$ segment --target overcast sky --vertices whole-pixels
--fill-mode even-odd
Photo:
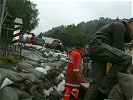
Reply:
[[[99,17],[103,17],[116,18],[116,17],[123,18],[128,18],[132,17],[132,1],[52,1],[34,0],[30,0],[33,2],[37,4],[37,9],[39,9],[39,16],[40,20],[39,23],[39,27],[37,28],[33,31],[35,34],[39,34],[41,32],[45,32],[54,27],[56,27],[62,25],[66,25],[73,24],[73,23],[77,24],[83,21],[86,22],[90,20],[97,19],[99,19]]]

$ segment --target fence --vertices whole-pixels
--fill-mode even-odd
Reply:
[[[16,44],[14,45],[12,41],[13,39],[13,30],[2,29],[2,34],[0,38],[0,51],[5,52],[14,52],[21,53],[22,49],[22,47],[19,42],[16,46]]]

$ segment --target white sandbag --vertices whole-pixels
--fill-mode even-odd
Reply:
[[[62,56],[67,57],[67,54],[62,54]]]
[[[58,77],[60,79],[64,78],[64,76],[62,72]]]
[[[40,46],[36,45],[35,47],[37,50],[42,48],[42,46]]]
[[[52,57],[53,56],[54,57],[58,57],[58,54],[57,53],[53,53]]]
[[[45,51],[46,49],[47,48],[42,48],[41,51]]]
[[[41,67],[36,67],[35,69],[43,73],[43,74],[47,75],[47,70]]]
[[[56,52],[52,52],[50,49],[50,54],[52,55]]]
[[[45,70],[47,70],[47,71],[51,69],[51,67],[50,66],[46,66]]]
[[[29,47],[30,46],[32,45],[30,44],[25,44],[25,46]]]
[[[49,96],[52,91],[53,91],[53,87],[52,87],[48,90],[44,89],[43,93],[44,93],[45,96]]]
[[[46,57],[48,57],[52,54],[46,52],[44,53]]]
[[[68,59],[66,58],[62,58],[64,57],[60,58],[61,61],[68,62]]]
[[[5,79],[2,84],[0,88],[1,89],[8,85],[10,85],[14,83],[14,81],[13,83],[10,79],[6,78]]]
[[[32,47],[36,47],[36,45],[31,44]]]
[[[63,54],[61,53],[55,53],[51,56],[56,57],[57,57]]]
[[[50,91],[52,92],[53,91],[53,87],[50,87],[49,90]]]
[[[41,65],[44,65],[44,63],[41,63]]]
[[[63,92],[65,89],[65,80],[64,80],[61,82],[60,83],[57,87],[58,89],[58,91]]]

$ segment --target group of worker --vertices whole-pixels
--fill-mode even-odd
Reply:
[[[89,43],[89,55],[92,61],[92,65],[91,68],[92,70],[93,80],[90,84],[88,89],[87,90],[83,100],[102,100],[107,99],[109,94],[112,89],[118,82],[117,76],[117,72],[126,73],[128,69],[128,72],[130,73],[129,69],[132,70],[132,57],[124,52],[124,49],[125,43],[130,43],[133,38],[133,18],[130,18],[129,21],[115,22],[106,25],[99,29],[92,37]],[[79,96],[79,88],[81,83],[83,83],[87,82],[84,77],[82,73],[82,57],[84,53],[84,44],[79,43],[74,47],[76,48],[69,53],[67,66],[65,84],[65,89],[64,93],[63,100],[71,100],[71,95],[73,95],[75,99],[76,100],[78,100]],[[107,67],[107,63],[109,63],[112,65],[108,70],[108,72],[106,72]]]

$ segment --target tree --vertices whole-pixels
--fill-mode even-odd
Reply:
[[[76,25],[72,24],[73,25],[63,26],[64,25],[57,27],[55,27],[48,31],[42,34],[45,36],[56,38],[62,40],[64,46],[74,46],[79,42],[83,43],[88,44],[88,43],[91,39],[91,38],[95,32],[103,26],[109,23],[115,22],[118,21],[116,22],[122,21],[118,18],[114,19],[101,17],[99,19],[91,20],[85,23],[86,22],[82,22]]]
[[[81,44],[85,45],[87,42],[87,38],[85,34],[81,33],[76,33],[78,34],[75,34],[73,38],[73,41],[72,44],[73,42],[72,46],[76,46],[77,44]]]
[[[97,30],[104,26],[105,25],[106,25],[104,22],[100,21],[99,23],[98,21],[97,27],[96,25]]]
[[[36,9],[36,4],[33,3],[33,2],[26,0],[7,0],[7,4],[8,10],[11,15],[15,17],[21,17],[23,20],[23,30],[26,31],[30,31],[36,28],[38,25],[39,18],[38,17],[38,9]]]

